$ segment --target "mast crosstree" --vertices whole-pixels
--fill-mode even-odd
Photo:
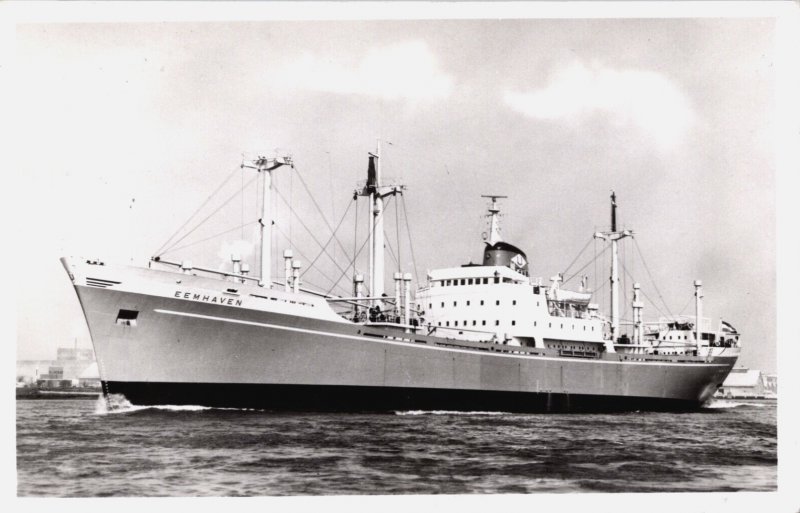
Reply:
[[[373,306],[382,306],[381,298],[385,291],[384,280],[385,269],[384,260],[384,197],[399,194],[406,188],[402,185],[383,185],[381,173],[381,148],[379,139],[376,153],[368,153],[369,157],[368,175],[366,184],[362,189],[356,191],[356,195],[368,197],[370,202],[369,245],[370,249],[369,258],[369,286],[370,296],[378,299],[372,299]]]
[[[270,232],[273,222],[271,215],[271,172],[276,169],[284,165],[288,165],[294,169],[294,165],[290,156],[285,156],[270,158],[260,156],[251,162],[253,164],[241,164],[242,168],[254,169],[259,173],[263,173],[263,194],[261,218],[259,219],[260,229],[260,242],[261,250],[259,286],[271,288],[271,236]]]

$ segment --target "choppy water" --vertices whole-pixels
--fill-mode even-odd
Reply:
[[[190,407],[118,407],[109,412],[101,400],[18,400],[17,405],[17,455],[18,495],[23,496],[244,496],[346,494],[534,493],[538,492],[775,491],[777,475],[776,403],[772,402],[715,402],[699,413],[563,414],[472,414],[440,412],[400,412],[394,415],[292,414]]]

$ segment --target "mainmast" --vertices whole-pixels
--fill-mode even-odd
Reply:
[[[367,181],[363,189],[355,192],[356,194],[369,197],[370,203],[369,230],[370,247],[369,260],[369,279],[370,297],[379,298],[383,295],[385,290],[384,281],[385,268],[384,263],[384,221],[383,217],[384,207],[383,197],[403,192],[404,187],[399,185],[383,185],[381,171],[381,150],[380,139],[375,153],[369,153],[369,160]],[[380,299],[373,299],[373,305],[383,306]]]
[[[273,221],[271,215],[271,171],[284,165],[288,165],[293,167],[291,157],[287,156],[271,158],[260,156],[249,164],[242,164],[243,168],[255,169],[258,173],[263,173],[263,196],[261,218],[259,219],[260,229],[260,241],[261,251],[259,285],[263,287],[270,287],[271,281],[271,239],[270,232]]]
[[[596,232],[593,237],[610,241],[612,246],[612,256],[610,284],[611,286],[610,298],[611,320],[611,341],[605,344],[607,352],[615,352],[614,345],[619,335],[619,288],[618,265],[618,246],[617,242],[623,238],[632,236],[633,232],[630,230],[617,231],[616,214],[616,196],[613,190],[611,196],[611,230],[608,232]]]

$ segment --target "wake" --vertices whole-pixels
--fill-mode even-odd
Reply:
[[[123,394],[111,394],[107,396],[100,395],[97,400],[94,413],[97,415],[124,414],[146,410],[170,411],[175,412],[197,412],[211,410],[242,411],[265,411],[251,408],[231,408],[213,407],[197,405],[133,405]]]
[[[728,400],[716,399],[712,399],[702,406],[703,408],[710,409],[727,409],[743,407],[754,407],[761,408],[769,406],[769,403],[743,402],[739,402]]]

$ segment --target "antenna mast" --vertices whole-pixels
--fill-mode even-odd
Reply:
[[[490,198],[492,202],[489,208],[490,225],[490,229],[487,242],[490,246],[502,240],[500,233],[499,220],[499,214],[500,210],[497,204],[497,199],[504,199],[508,196],[498,195],[480,195],[484,198]]]

